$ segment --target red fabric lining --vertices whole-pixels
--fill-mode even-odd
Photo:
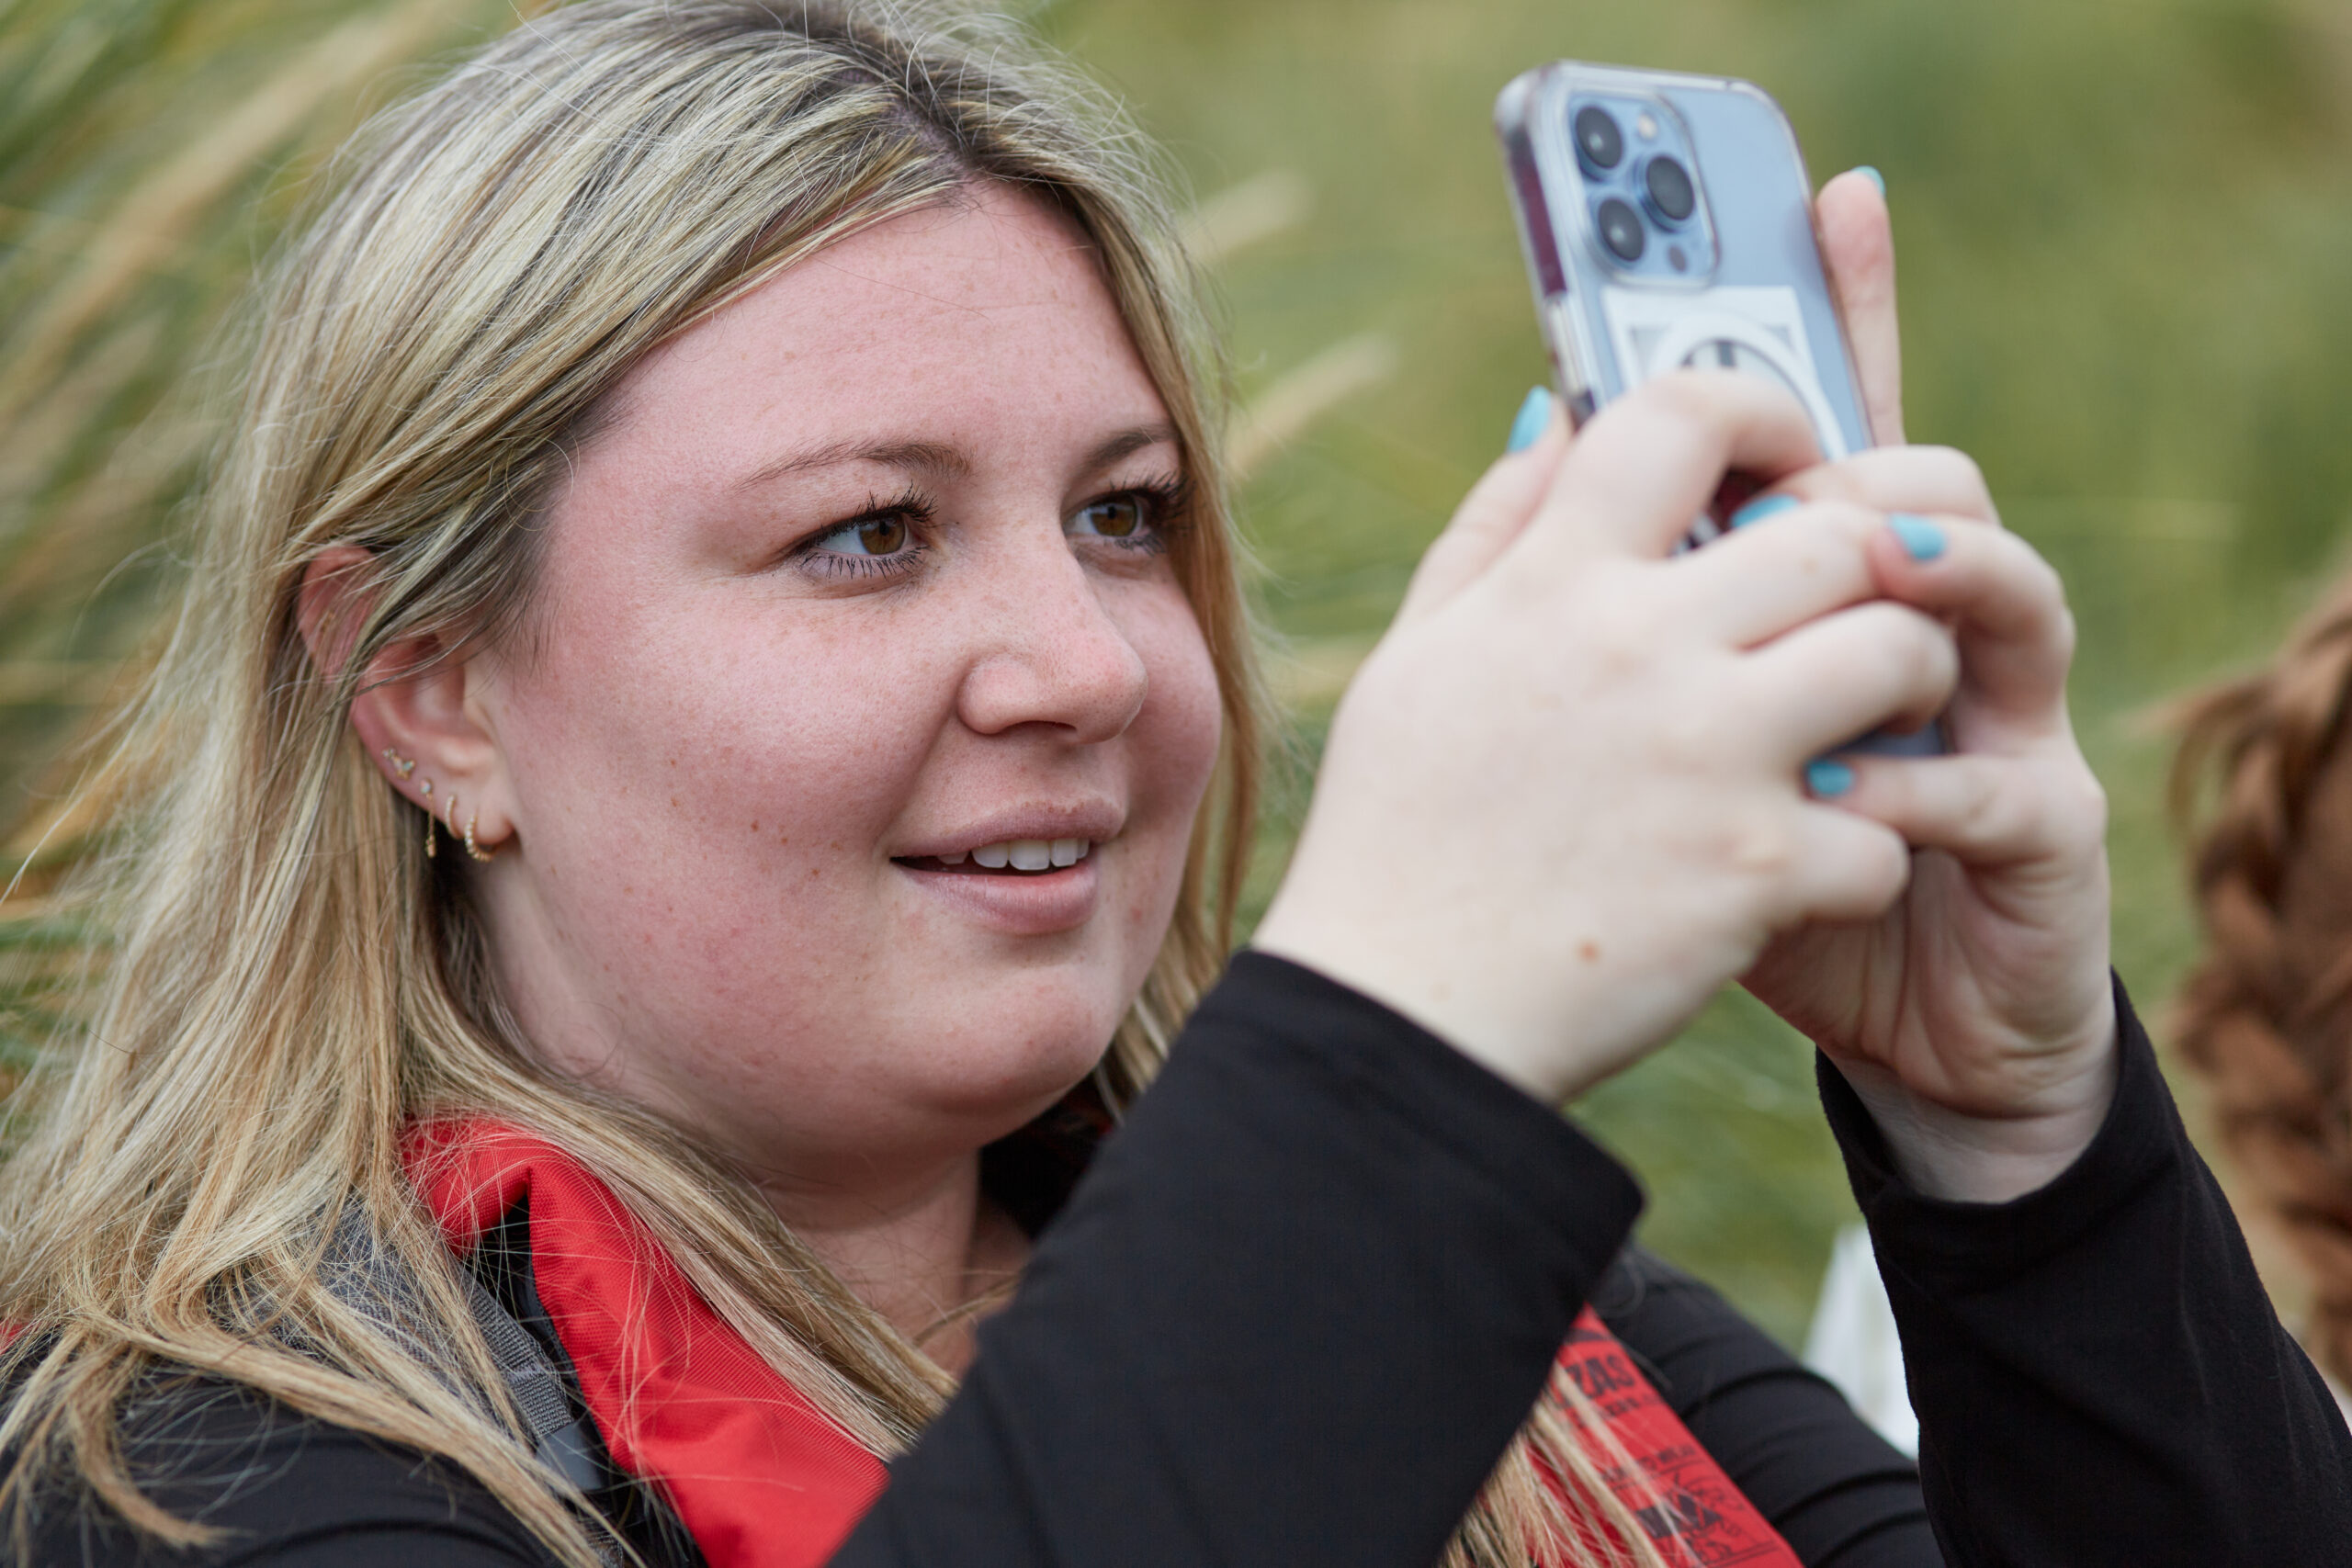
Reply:
[[[463,1256],[524,1196],[530,1198],[535,1284],[579,1376],[582,1391],[612,1458],[630,1474],[658,1479],[673,1507],[715,1568],[816,1568],[831,1556],[884,1487],[881,1461],[832,1426],[707,1305],[652,1235],[585,1168],[553,1145],[507,1124],[437,1122],[413,1131],[404,1149],[408,1171],[457,1254]]]

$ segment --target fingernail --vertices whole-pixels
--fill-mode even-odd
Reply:
[[[1867,176],[1877,187],[1883,198],[1886,193],[1886,184],[1883,176],[1876,167],[1869,165],[1861,165],[1851,171]]]
[[[1731,526],[1736,529],[1763,521],[1796,507],[1800,502],[1792,496],[1779,494],[1758,497],[1738,509],[1731,517]]]
[[[1543,433],[1550,420],[1552,395],[1546,388],[1539,386],[1531,389],[1521,406],[1511,426],[1506,447],[1506,454],[1520,453],[1532,446]]]
[[[1833,760],[1822,759],[1809,762],[1805,769],[1805,786],[1814,796],[1824,798],[1837,797],[1849,791],[1855,784],[1855,775],[1850,767]]]
[[[1947,542],[1944,531],[1939,525],[1924,517],[1907,513],[1892,513],[1888,519],[1889,525],[1912,558],[1922,562],[1935,559],[1944,552]]]

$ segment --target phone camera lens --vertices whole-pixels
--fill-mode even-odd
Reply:
[[[1644,180],[1649,205],[1663,220],[1677,223],[1689,220],[1695,209],[1695,192],[1688,172],[1679,161],[1669,156],[1662,155],[1650,159],[1645,167]]]
[[[1600,203],[1596,212],[1596,221],[1599,232],[1608,250],[1624,263],[1638,261],[1645,249],[1645,234],[1640,216],[1631,205],[1617,197],[1610,197]]]
[[[1598,106],[1589,105],[1577,112],[1571,124],[1578,152],[1596,172],[1615,168],[1624,152],[1623,133],[1613,117]]]

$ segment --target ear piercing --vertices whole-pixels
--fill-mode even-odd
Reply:
[[[479,812],[477,807],[461,832],[454,818],[458,798],[453,794],[446,797],[441,822],[437,824],[429,807],[425,812],[424,855],[430,860],[437,855],[437,828],[445,824],[453,840],[460,841],[470,859],[485,863],[494,860],[498,852],[494,849],[485,852],[479,847],[476,838]],[[415,771],[416,760],[401,756],[396,750],[387,747],[380,753],[402,781],[407,781]],[[429,776],[418,782],[420,794],[429,798],[435,792],[434,784]]]
[[[455,822],[454,812],[458,799],[453,795],[447,798],[445,818],[452,839],[460,841],[469,858],[479,863],[486,863],[493,860],[498,852],[494,849],[485,853],[478,845],[476,836],[479,814],[478,808],[470,816],[461,834]]]
[[[391,747],[382,749],[381,755],[403,783],[413,775],[417,765],[415,759],[404,757]],[[426,813],[426,825],[424,846],[426,859],[435,858],[437,846],[435,822],[429,809]],[[427,797],[433,795],[435,786],[429,776],[419,782],[420,793]],[[451,828],[452,837],[456,836],[454,823]]]
[[[470,815],[463,837],[464,847],[469,856],[477,862],[487,863],[494,859],[497,852],[494,848],[487,853],[477,847],[476,839],[478,810]]]

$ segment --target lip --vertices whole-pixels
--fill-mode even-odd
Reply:
[[[1042,873],[1009,874],[928,869],[894,863],[897,870],[927,894],[1010,935],[1044,936],[1082,926],[1094,913],[1101,900],[1100,860],[1105,847],[1098,843],[1093,852],[1072,866]]]

